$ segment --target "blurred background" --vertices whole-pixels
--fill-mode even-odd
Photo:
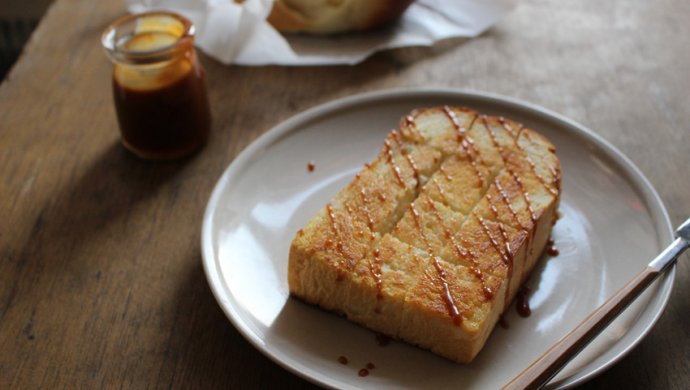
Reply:
[[[23,46],[29,38],[31,33],[46,10],[52,2],[52,0],[0,0],[0,81],[4,78],[18,57]]]

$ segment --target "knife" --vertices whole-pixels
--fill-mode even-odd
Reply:
[[[684,251],[690,247],[690,219],[688,219],[675,230],[675,240],[653,260],[637,275],[592,313],[575,328],[563,337],[540,357],[503,387],[504,390],[528,389],[540,389],[551,379],[571,360],[600,333],[661,274],[670,267]]]

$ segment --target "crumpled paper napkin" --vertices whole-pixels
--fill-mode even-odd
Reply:
[[[411,5],[398,22],[389,28],[378,31],[355,34],[343,34],[330,37],[295,34],[282,35],[266,21],[274,0],[248,0],[238,5],[232,0],[125,0],[131,13],[151,10],[164,9],[176,12],[190,19],[196,27],[196,45],[210,56],[226,64],[253,65],[279,64],[284,65],[326,65],[359,63],[377,51],[408,46],[430,46],[441,40],[454,37],[475,37],[494,24],[513,8],[513,0],[418,0]]]

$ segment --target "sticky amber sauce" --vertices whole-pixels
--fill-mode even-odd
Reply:
[[[125,64],[115,65],[113,75],[113,88],[116,111],[124,145],[140,157],[154,159],[174,159],[190,154],[206,143],[210,132],[211,116],[205,82],[205,72],[197,59],[192,47],[183,54],[162,63],[132,66]],[[163,33],[145,33],[130,38],[124,45],[127,50],[142,52],[171,44],[175,38]]]

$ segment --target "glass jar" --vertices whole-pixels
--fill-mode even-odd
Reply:
[[[194,47],[194,27],[190,21],[179,15],[168,12],[157,11],[126,16],[116,21],[105,30],[102,36],[102,44],[113,64],[113,77],[112,82],[116,112],[124,146],[138,156],[145,159],[172,159],[188,156],[206,143],[210,130],[211,118],[205,81],[205,71],[199,62]]]

